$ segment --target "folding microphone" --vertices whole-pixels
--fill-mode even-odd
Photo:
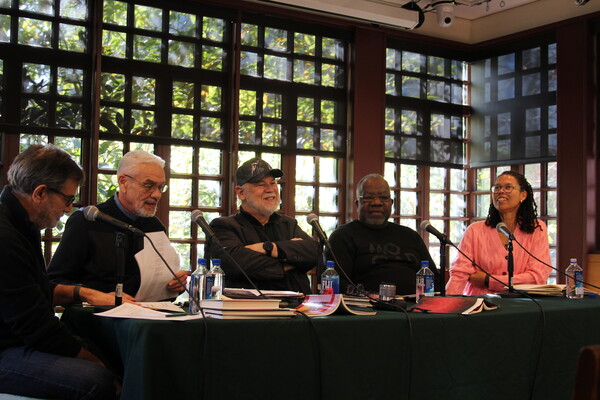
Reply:
[[[326,234],[323,230],[318,220],[318,216],[316,214],[312,213],[307,215],[306,220],[313,228],[315,231],[317,235],[324,243],[328,243],[328,239]]]
[[[211,238],[215,237],[215,233],[214,232],[204,217],[202,211],[198,209],[194,209],[196,210],[193,210],[191,216],[191,220],[199,225],[204,233],[207,237]]]
[[[426,231],[434,235],[440,242],[451,245],[451,246],[456,247],[447,237],[446,235],[440,232],[434,227],[431,224],[428,220],[424,220],[420,225],[420,229],[424,231]]]
[[[515,240],[514,236],[510,231],[505,223],[501,222],[496,225],[496,230],[501,233],[508,237],[509,240]]]
[[[84,217],[89,221],[99,221],[107,223],[116,227],[123,230],[128,231],[138,236],[145,236],[145,233],[139,229],[134,227],[131,225],[102,212],[95,206],[90,205],[83,209]]]

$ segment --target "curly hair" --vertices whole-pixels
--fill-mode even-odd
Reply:
[[[523,175],[514,171],[506,171],[498,176],[507,175],[514,177],[517,181],[522,190],[527,191],[527,196],[523,202],[521,203],[517,213],[517,223],[520,230],[526,233],[533,233],[536,228],[542,229],[537,220],[537,205],[535,201],[533,191],[531,185]],[[494,206],[492,202],[489,208],[488,214],[485,223],[487,226],[494,227],[502,221],[499,211]]]

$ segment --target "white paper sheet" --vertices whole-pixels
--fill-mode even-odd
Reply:
[[[202,318],[202,314],[194,315],[173,316],[174,314],[165,313],[145,308],[129,303],[123,303],[122,305],[100,313],[94,314],[103,317],[121,318],[154,320],[173,321],[182,321]]]
[[[177,293],[171,292],[167,290],[167,283],[174,277],[152,246],[147,237],[144,237],[144,249],[134,255],[140,270],[141,285],[135,297],[138,302],[158,301],[178,296]],[[168,238],[164,232],[155,232],[147,233],[157,249],[171,267],[175,273],[179,271],[179,257],[177,253],[170,243]]]

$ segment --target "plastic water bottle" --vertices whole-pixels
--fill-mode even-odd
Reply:
[[[570,264],[565,271],[567,275],[566,280],[566,297],[570,299],[579,299],[583,298],[584,294],[583,279],[583,270],[577,263],[577,258],[570,258]]]
[[[206,279],[206,299],[215,299],[220,300],[222,297],[224,285],[224,278],[225,274],[221,266],[221,259],[212,259],[212,267],[209,272]]]
[[[203,298],[204,300],[205,280],[207,272],[207,261],[203,258],[199,258],[197,267],[193,273],[191,274],[189,286],[189,291],[192,297],[190,299],[189,306],[190,314],[198,314],[200,311],[198,305]]]
[[[334,268],[335,265],[333,261],[326,261],[326,270],[322,273],[321,278],[321,294],[339,294],[339,276],[337,272]]]
[[[420,270],[416,273],[416,297],[417,301],[421,299],[421,297],[426,296],[434,296],[434,275],[429,266],[429,261],[425,260],[421,262],[421,266]]]

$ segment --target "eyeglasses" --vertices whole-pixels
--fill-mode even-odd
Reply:
[[[514,186],[510,184],[505,184],[507,185],[496,185],[491,187],[491,192],[496,193],[502,191],[508,194],[509,193],[510,193],[515,189],[521,191],[521,189]]]
[[[75,200],[75,196],[69,196],[65,194],[58,190],[48,187],[47,189],[50,191],[59,195],[65,200],[65,207],[69,207],[74,201]]]
[[[389,196],[360,196],[359,198],[362,202],[369,203],[374,201],[377,199],[382,202],[387,202],[391,200],[391,197]]]
[[[155,183],[151,182],[141,182],[138,180],[129,175],[125,174],[125,176],[133,180],[137,183],[143,187],[146,193],[151,193],[158,189],[160,193],[165,193],[168,189],[168,185],[164,184],[159,185]]]

